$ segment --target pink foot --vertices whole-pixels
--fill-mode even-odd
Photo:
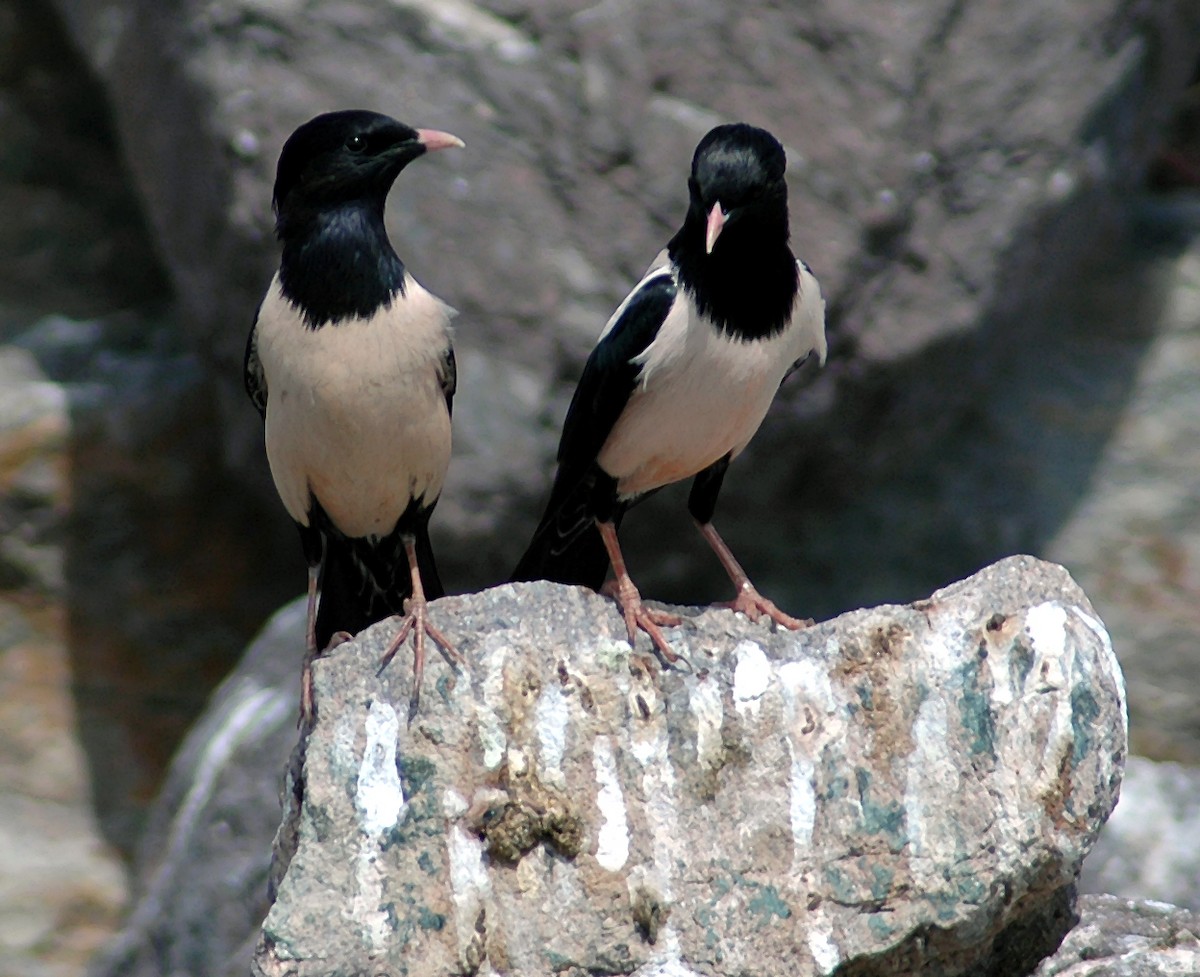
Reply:
[[[405,605],[406,614],[402,620],[401,627],[383,655],[376,675],[381,674],[390,663],[411,633],[414,647],[413,688],[409,704],[408,721],[410,726],[418,711],[425,659],[425,639],[427,635],[434,640],[445,656],[457,666],[465,664],[463,658],[441,631],[434,627],[428,618],[427,604],[424,599],[411,598]]]
[[[660,628],[678,626],[682,620],[680,616],[645,606],[636,588],[626,576],[625,581],[608,581],[602,589],[602,593],[613,598],[621,609],[624,618],[631,647],[635,647],[638,630],[644,631],[650,638],[657,654],[670,666],[683,660],[680,655],[675,654]]]
[[[750,584],[744,584],[733,601],[724,602],[719,605],[743,614],[753,622],[757,622],[763,614],[774,622],[790,630],[798,630],[812,626],[815,622],[811,619],[797,619],[780,610],[772,601],[764,597]]]

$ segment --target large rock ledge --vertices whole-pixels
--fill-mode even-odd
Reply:
[[[508,586],[435,604],[434,616],[470,662],[460,677],[431,654],[420,715],[410,728],[405,721],[411,678],[401,659],[377,679],[375,666],[393,628],[382,623],[317,663],[318,722],[294,755],[273,872],[276,899],[265,921],[253,966],[257,974],[776,974],[1025,973],[1056,947],[1073,920],[1073,881],[1117,797],[1127,737],[1122,679],[1106,631],[1063,568],[1015,556],[914,605],[854,612],[798,633],[778,633],[720,609],[693,613],[671,638],[696,669],[658,674],[630,655],[612,602],[585,592],[543,584]]]

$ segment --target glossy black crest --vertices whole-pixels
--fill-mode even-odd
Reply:
[[[279,276],[285,296],[302,310],[306,323],[313,328],[351,318],[367,316],[390,303],[404,288],[405,268],[389,242],[383,219],[385,200],[393,182],[405,165],[426,151],[417,131],[387,116],[368,111],[352,110],[320,115],[298,128],[284,144],[278,164],[273,203],[277,215],[276,234],[284,244]]]
[[[278,163],[272,204],[280,218],[297,209],[322,207],[357,199],[377,199],[381,205],[394,179],[407,163],[425,151],[416,130],[385,115],[365,110],[347,110],[320,115],[296,129],[284,144]]]
[[[689,186],[707,210],[719,201],[727,212],[783,192],[783,205],[786,211],[786,187],[784,183],[786,156],[782,146],[769,131],[742,123],[717,126],[700,141],[693,157]]]
[[[789,235],[785,151],[777,139],[765,130],[742,123],[717,126],[701,140],[694,154],[689,179],[689,208],[685,222],[668,245],[670,256],[679,269],[681,282],[693,298],[699,311],[730,335],[747,340],[773,335],[783,329],[790,319],[799,281],[795,259],[788,245]],[[705,251],[706,225],[709,212],[718,202],[727,217],[711,254]]]

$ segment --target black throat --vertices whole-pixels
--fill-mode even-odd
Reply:
[[[700,312],[728,336],[745,341],[769,338],[781,332],[789,323],[799,287],[798,266],[788,244],[788,231],[785,217],[782,227],[747,221],[737,226],[727,226],[711,255],[704,252],[705,220],[703,213],[690,211],[683,226],[668,244],[668,253],[678,269],[681,282]]]
[[[283,294],[301,310],[306,326],[315,329],[327,324],[335,324],[356,316],[367,317],[391,303],[397,293],[404,294],[405,267],[391,245],[384,226],[382,208],[363,202],[348,202],[336,208],[300,216],[292,215],[278,223],[278,235],[283,243],[280,278]]]

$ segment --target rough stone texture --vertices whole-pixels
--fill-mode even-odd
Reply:
[[[1067,936],[1057,953],[1039,966],[1032,977],[1186,977],[1200,973],[1200,916],[1193,912],[1162,903],[1131,901],[1108,895],[1087,895],[1079,898],[1080,921]]]
[[[1071,922],[1071,885],[1117,795],[1127,736],[1122,680],[1108,637],[1086,598],[1061,568],[1017,556],[913,605],[855,612],[797,634],[776,633],[722,610],[692,613],[671,638],[697,671],[656,674],[630,655],[614,605],[590,592],[541,584],[504,587],[435,604],[435,619],[468,658],[469,671],[456,679],[443,661],[431,662],[420,716],[410,729],[403,723],[412,677],[395,665],[377,679],[374,668],[393,630],[385,622],[317,663],[317,724],[295,753],[273,875],[277,892],[255,960],[256,974],[330,975],[403,970],[409,974],[702,972],[708,974],[897,974],[1024,973],[1054,948]]]
[[[1138,757],[1128,758],[1120,800],[1085,865],[1080,881],[1083,892],[1113,894],[1129,899],[1157,900],[1200,911],[1200,770],[1171,762],[1157,763]]]
[[[89,968],[90,977],[159,977],[164,974],[245,976],[258,926],[266,912],[271,841],[278,827],[281,774],[295,742],[300,652],[303,647],[304,603],[296,601],[274,616],[227,680],[215,691],[212,705],[188,735],[174,759],[150,816],[134,868],[136,887],[134,904],[123,930]]]

